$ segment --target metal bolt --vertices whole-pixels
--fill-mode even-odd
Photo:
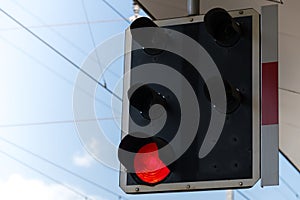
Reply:
[[[135,189],[136,192],[139,192],[139,188],[137,186]]]
[[[240,15],[244,14],[244,12],[245,11],[241,10],[239,12]]]
[[[193,22],[195,20],[192,18],[191,17],[190,22]]]
[[[190,189],[190,187],[192,186],[188,185],[187,184],[186,189]]]
[[[243,186],[243,182],[239,182],[239,185],[242,186]]]

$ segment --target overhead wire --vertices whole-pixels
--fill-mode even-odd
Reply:
[[[287,187],[295,196],[298,200],[299,199],[299,195],[297,191],[286,181],[283,177],[279,176],[280,179]]]
[[[5,38],[1,36],[0,35],[0,39],[1,39],[8,44],[26,56],[31,59],[35,62],[43,67],[47,70],[55,75],[70,85],[73,86],[74,83],[69,80],[60,74],[58,73],[50,67],[23,49],[11,42]],[[85,90],[79,86],[77,88],[88,96],[95,99],[98,102],[110,109],[112,108],[113,109],[112,107],[102,100],[98,98],[93,96]],[[119,111],[115,110],[114,110],[115,112],[120,113]]]
[[[88,26],[89,32],[93,45],[94,49],[96,49],[96,44],[94,36],[92,30],[90,23],[88,23],[89,21],[89,19],[87,11],[85,4],[85,0],[82,0],[82,5],[86,20]],[[99,57],[97,49],[96,52],[95,51],[98,66],[101,70],[101,71],[103,70],[101,64],[100,58]],[[107,86],[107,82],[106,82],[104,74],[103,75],[103,80],[105,87]]]
[[[12,146],[37,158],[42,161],[47,163],[63,171],[88,183],[108,193],[123,199],[126,200],[126,198],[121,195],[118,194],[111,190],[110,190],[103,186],[82,176],[60,165],[46,158],[31,151],[15,143],[4,138],[0,136],[0,140]]]
[[[119,100],[122,101],[122,99],[105,85],[100,82],[87,72],[84,70],[78,65],[65,56],[65,55],[52,46],[28,28],[15,18],[9,14],[1,8],[0,7],[0,11],[5,15],[23,28],[29,33],[45,45],[52,50],[57,54],[68,62],[74,67],[80,71],[96,83],[103,88],[108,92]]]
[[[83,122],[100,121],[113,120],[118,118],[115,117],[108,117],[104,118],[89,119],[75,120],[71,120],[53,121],[42,122],[24,123],[14,124],[0,125],[0,128],[9,128],[14,127],[12,128],[19,127],[36,126],[44,125],[59,124],[63,124],[74,123]]]
[[[240,194],[244,199],[249,200],[250,200],[250,198],[242,192],[238,190],[236,190],[238,194]]]
[[[102,0],[103,4],[104,3],[109,7],[117,14],[122,18],[125,20],[123,21],[126,21],[129,25],[131,23],[129,19],[126,17],[120,12],[111,4],[107,1],[106,0]]]
[[[4,13],[7,16],[14,21],[28,32],[31,34],[47,46],[55,52],[66,60],[75,67],[81,71],[90,78],[96,82],[105,89],[113,95],[120,100],[121,100],[120,98],[111,91],[104,85],[103,85],[96,80],[90,75],[84,71],[78,66],[73,62],[57,50],[41,38],[30,30],[17,20],[6,12],[1,8],[0,7],[0,11]],[[9,155],[4,152],[1,152],[8,156],[22,164],[32,169],[32,170],[36,170],[25,163]],[[90,181],[87,179],[81,176],[78,175],[76,176],[95,185],[105,190],[108,190],[106,189],[100,185]],[[70,171],[65,168],[60,167],[60,168],[65,170],[74,175],[76,175],[76,174]],[[43,175],[47,175],[39,171],[36,171],[39,173]],[[125,198],[118,195],[119,198],[121,199],[125,199]],[[59,182],[55,180],[48,176],[46,176],[54,181]],[[83,195],[82,196],[87,199],[87,197]],[[54,164],[54,165],[56,164],[52,162],[48,162]],[[57,164],[56,167],[59,167]]]
[[[39,174],[54,182],[59,185],[60,185],[65,188],[82,197],[87,200],[92,200],[92,199],[88,197],[88,196],[77,190],[68,185],[65,184],[54,178],[39,170],[20,160],[4,151],[0,150],[0,153],[6,156],[22,165],[33,171],[34,171]]]
[[[123,19],[117,19],[117,18],[115,19],[100,20],[82,21],[68,22],[62,23],[48,24],[36,25],[31,25],[27,26],[28,28],[33,29],[43,28],[60,27],[64,27],[78,25],[96,24],[108,23],[117,22],[123,21]],[[6,28],[0,28],[0,31],[8,31],[21,29],[21,27],[10,27]]]
[[[14,21],[28,32],[31,34],[51,49],[66,60],[75,67],[81,71],[90,78],[96,82],[105,89],[113,95],[120,100],[122,100],[120,98],[111,91],[104,85],[103,85],[96,80],[90,75],[84,71],[78,66],[73,62],[57,50],[41,38],[30,30],[17,20],[6,12],[1,8],[0,7],[0,11],[6,15],[8,17]],[[77,194],[80,195],[86,199],[90,199],[87,196],[75,190],[53,178],[38,170],[32,167],[18,159],[10,155],[5,152],[1,151],[1,153],[7,156],[25,166],[48,178],[55,182],[64,186],[71,190]],[[80,178],[83,180],[88,181],[98,187],[109,192],[109,190],[100,185],[93,182],[79,175],[76,177]],[[76,174],[60,166],[61,168],[70,173],[73,173],[73,175],[76,175]],[[59,167],[59,166],[52,162],[48,160],[50,164],[51,163],[57,167]],[[117,196],[121,199],[125,199],[125,198],[118,195]],[[113,191],[114,195],[117,195],[114,193]],[[49,122],[52,123],[54,122]]]
[[[84,56],[88,54],[87,52],[77,45],[71,41],[55,29],[51,26],[49,26],[39,17],[34,14],[21,4],[15,0],[11,0],[24,11],[34,18],[39,22],[42,24],[41,27],[44,26],[48,28],[57,35],[65,41]],[[108,68],[106,71],[113,75],[117,78],[121,77],[120,76]],[[104,20],[97,20],[95,21],[91,21],[91,23],[95,23]],[[85,24],[88,22],[84,21],[86,22],[81,22]],[[121,19],[117,19],[123,21],[122,17]],[[26,26],[29,28],[31,27]],[[21,26],[20,28],[22,28]]]

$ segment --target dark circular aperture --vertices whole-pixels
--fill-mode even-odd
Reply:
[[[228,12],[221,8],[214,8],[207,13],[204,18],[204,21],[207,32],[213,37],[220,46],[228,47],[233,46],[240,40],[241,34],[242,33],[240,24],[235,21],[228,13]]]
[[[135,87],[131,88],[128,92],[129,101],[131,106],[135,108],[143,118],[149,122],[150,122],[149,109],[155,104],[159,104],[163,106],[165,109],[167,106],[166,99],[158,92],[154,89],[147,85],[143,85],[137,89],[136,90],[135,89]],[[131,94],[131,89],[136,91]]]
[[[140,31],[134,31],[134,29],[143,28],[149,28],[153,27],[158,28],[158,26],[150,19],[146,17],[141,17],[133,21],[133,22],[130,26],[132,37],[135,41],[141,45],[145,53],[146,53],[151,56],[160,54],[164,51],[163,50],[154,48],[146,48],[144,47],[148,46],[158,46],[156,45],[162,42],[166,42],[164,40],[165,36],[163,35],[158,35],[156,29],[150,29],[142,33],[142,35]]]
[[[227,103],[226,108],[226,113],[229,114],[235,111],[240,105],[242,98],[240,93],[238,89],[236,88],[226,80],[223,80],[224,85],[226,94],[226,99]],[[208,85],[204,85],[204,92],[205,96],[207,99],[216,109],[221,111],[220,107],[217,102],[212,102],[210,96],[207,86]],[[208,81],[209,83],[213,85],[213,79],[209,80]]]

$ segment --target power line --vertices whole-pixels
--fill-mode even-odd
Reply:
[[[287,187],[295,196],[298,200],[299,198],[299,193],[298,195],[297,190],[296,192],[293,188],[283,177],[279,176],[280,179]]]
[[[60,185],[71,191],[76,194],[82,197],[87,200],[92,199],[86,196],[88,195],[86,195],[71,187],[50,176],[39,170],[20,160],[1,150],[0,149],[0,153],[1,153],[6,156],[22,165],[43,176]]]
[[[84,55],[85,55],[88,53],[84,50],[64,36],[59,32],[54,29],[52,28],[54,27],[49,26],[48,28],[53,32],[56,34],[69,44],[74,48]],[[48,25],[40,18],[31,12],[27,9],[21,4],[18,2],[14,0],[13,1],[14,3],[27,13],[38,21],[42,24],[41,27],[46,26]],[[110,69],[107,69],[107,72],[111,73],[113,75],[118,78],[121,77]],[[94,23],[105,21],[106,20],[98,20],[94,21],[91,21],[91,24]],[[124,19],[121,18],[119,19],[115,19],[119,21]],[[88,22],[84,21],[86,22],[81,22],[85,24]]]
[[[123,21],[126,21],[129,25],[131,23],[128,18],[126,18],[123,14],[122,16],[122,12],[121,14],[114,6],[111,6],[113,5],[109,3],[105,0],[102,0],[102,2],[103,2],[109,7],[117,14],[122,18],[125,20]]]
[[[72,82],[61,75],[55,71],[50,67],[41,61],[39,60],[35,57],[28,53],[23,49],[17,46],[11,42],[4,38],[0,36],[1,39],[17,50],[26,56],[42,66],[49,71],[60,78],[67,83],[72,86],[73,86],[73,82]],[[112,108],[107,103],[100,99],[96,97],[95,98],[95,100],[101,103],[108,108]],[[92,98],[94,98],[94,97],[82,88],[79,86],[78,85],[78,89],[85,93],[87,95],[91,97]]]
[[[101,20],[85,21],[71,22],[61,23],[51,24],[35,25],[31,25],[27,26],[28,28],[33,29],[43,28],[58,27],[62,27],[78,25],[95,24],[105,23],[118,22],[123,21],[123,19],[109,19],[105,20]],[[22,28],[20,27],[12,27],[10,28],[0,28],[0,31],[4,31],[17,30]]]
[[[72,120],[54,121],[42,122],[24,123],[16,124],[0,125],[0,128],[5,128],[18,127],[35,126],[43,125],[60,124],[65,124],[72,123],[83,122],[100,121],[109,120],[113,120],[117,118],[113,117],[108,117],[106,118],[89,119],[77,120]]]
[[[122,99],[111,90],[101,83],[88,73],[75,63],[68,58],[63,54],[48,43],[36,34],[29,29],[24,25],[16,19],[6,12],[1,8],[0,7],[0,11],[12,20],[23,28],[37,39],[44,44],[49,48],[68,62],[77,69],[83,73],[92,80],[102,87],[108,92],[114,96],[119,100],[122,101]]]
[[[55,167],[72,175],[84,181],[109,193],[113,195],[126,200],[126,198],[114,192],[99,184],[84,177],[70,170],[47,159],[25,148],[2,137],[0,137],[0,140],[13,146],[20,150],[21,150],[43,161]]]
[[[90,25],[88,16],[87,11],[86,9],[84,0],[82,0],[82,5],[84,12],[88,27],[90,36],[93,44],[94,49],[96,49],[96,45],[94,36],[92,30],[91,26]],[[95,53],[97,54],[96,55],[97,63],[99,67],[101,70],[102,72],[102,68],[100,60],[97,49]],[[106,87],[107,84],[105,78],[103,74],[103,79],[105,87]]]
[[[238,194],[240,194],[244,199],[249,200],[251,199],[249,198],[245,195],[245,194],[238,190],[236,190]]]

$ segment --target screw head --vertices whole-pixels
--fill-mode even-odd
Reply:
[[[245,11],[241,10],[239,12],[240,15],[244,14],[244,12]]]
[[[139,188],[137,186],[135,189],[136,192],[139,192]]]
[[[186,189],[190,189],[190,187],[192,186],[188,185],[187,184]]]
[[[242,186],[243,186],[243,182],[239,182],[239,185]]]

